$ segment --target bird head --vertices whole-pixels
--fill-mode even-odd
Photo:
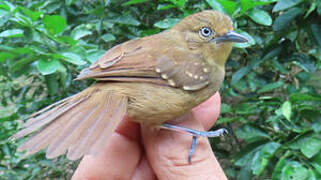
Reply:
[[[220,12],[211,10],[206,10],[186,17],[172,28],[171,30],[180,32],[187,46],[192,50],[197,50],[209,59],[213,60],[217,63],[224,65],[227,58],[231,51],[233,42],[243,43],[248,42],[247,38],[237,32],[233,31],[233,24],[231,19],[226,15]]]

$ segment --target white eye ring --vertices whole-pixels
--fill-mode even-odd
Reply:
[[[200,29],[200,34],[205,37],[207,37],[211,35],[212,34],[212,30],[211,29],[207,27],[204,27]]]

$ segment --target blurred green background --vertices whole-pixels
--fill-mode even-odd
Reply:
[[[117,44],[128,40],[157,33],[172,26],[185,16],[207,9],[216,9],[230,15],[237,31],[249,37],[250,44],[236,44],[226,66],[226,79],[221,89],[223,103],[220,118],[215,128],[224,127],[231,133],[223,138],[211,139],[212,145],[229,179],[246,180],[252,179],[313,180],[321,179],[321,89],[321,0],[160,0],[78,0],[12,0],[10,1],[0,1],[0,179],[68,179],[79,162],[68,161],[64,156],[53,160],[46,160],[43,152],[26,158],[21,152],[16,152],[16,148],[23,140],[13,141],[7,140],[21,126],[22,122],[29,114],[63,98],[78,92],[94,81],[73,81],[79,71],[93,62],[108,49]]]

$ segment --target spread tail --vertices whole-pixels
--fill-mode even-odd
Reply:
[[[108,139],[112,134],[125,115],[127,108],[127,97],[121,96],[102,88],[101,84],[96,84],[81,92],[51,105],[37,112],[30,117],[24,125],[24,128],[14,135],[13,138],[19,138],[35,132],[41,129],[37,134],[22,144],[19,148],[19,150],[26,150],[29,155],[37,152],[42,149],[47,148],[46,153],[46,158],[54,158],[67,152],[68,159],[75,160],[86,154],[92,154],[96,153],[107,143]]]

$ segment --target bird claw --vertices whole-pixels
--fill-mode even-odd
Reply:
[[[191,145],[190,150],[188,154],[188,161],[190,165],[192,162],[192,157],[195,153],[195,152],[197,145],[198,141],[198,137],[197,136],[193,136]]]
[[[174,125],[164,123],[164,124],[161,125],[161,128],[169,130],[177,131],[183,133],[188,134],[193,136],[190,150],[188,154],[188,161],[191,165],[191,161],[192,157],[195,153],[198,141],[198,137],[221,137],[228,133],[228,131],[224,128],[219,129],[214,131],[200,131],[192,129]]]

